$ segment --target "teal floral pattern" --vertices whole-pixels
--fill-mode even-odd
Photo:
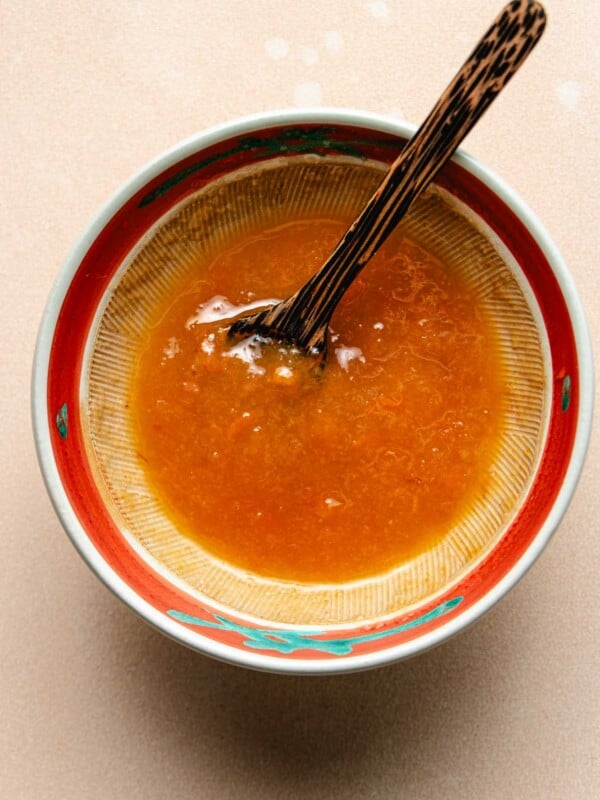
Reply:
[[[566,375],[563,380],[562,384],[561,403],[561,407],[563,412],[567,411],[570,405],[571,397],[571,379],[569,375]]]
[[[67,437],[68,429],[68,412],[67,405],[65,402],[58,411],[55,418],[56,427],[61,438],[64,439]]]
[[[217,630],[237,633],[244,637],[242,644],[248,648],[265,651],[275,651],[282,654],[290,654],[300,650],[311,650],[337,656],[350,655],[356,645],[375,641],[393,636],[429,622],[450,612],[462,602],[463,597],[459,596],[445,602],[423,615],[398,626],[361,635],[339,638],[317,638],[326,634],[319,628],[302,630],[266,629],[258,629],[237,623],[221,615],[211,614],[214,621],[199,618],[173,609],[167,612],[170,617],[184,624]]]
[[[334,135],[335,129],[327,126],[319,126],[311,129],[295,128],[282,130],[276,137],[262,138],[255,136],[243,137],[231,148],[207,157],[185,168],[166,180],[140,200],[139,207],[147,206],[189,176],[219,161],[244,152],[255,151],[262,158],[286,155],[313,153],[319,155],[324,155],[329,152],[365,159],[363,147],[376,145],[391,147],[398,150],[398,142],[391,140],[374,141],[370,140],[335,140]]]

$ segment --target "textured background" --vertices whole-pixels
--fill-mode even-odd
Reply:
[[[499,9],[500,0],[311,0],[287,1],[23,2],[0,1],[0,69],[0,213],[2,217],[0,316],[0,395],[2,426],[0,470],[0,795],[4,798],[297,798],[566,798],[597,798],[600,784],[600,701],[598,668],[599,474],[597,430],[575,499],[553,542],[527,577],[498,607],[462,636],[418,659],[370,673],[331,678],[301,679],[257,674],[222,665],[187,651],[150,629],[109,594],[76,555],[50,507],[36,464],[29,422],[29,376],[36,329],[47,294],[68,248],[100,205],[132,172],[167,147],[202,128],[240,115],[278,107],[316,105],[356,107],[418,122]],[[600,337],[598,261],[600,5],[596,0],[547,0],[550,25],[539,48],[469,138],[465,147],[512,184],[550,230],[579,285],[597,350]]]

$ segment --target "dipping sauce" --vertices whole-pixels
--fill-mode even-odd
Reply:
[[[253,340],[229,341],[227,330],[235,316],[291,295],[319,268],[346,229],[350,219],[304,219],[253,232],[231,245],[209,264],[200,264],[180,290],[157,311],[131,387],[138,454],[152,489],[180,530],[218,558],[261,575],[299,582],[343,582],[383,573],[431,548],[463,514],[475,496],[484,492],[504,422],[502,371],[493,327],[475,296],[446,266],[416,243],[395,233],[350,288],[333,317],[325,369],[290,349]]]

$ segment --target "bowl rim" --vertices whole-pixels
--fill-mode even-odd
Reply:
[[[565,514],[580,477],[590,439],[594,398],[594,372],[590,337],[584,310],[573,279],[558,249],[539,219],[514,190],[491,170],[460,148],[452,159],[492,190],[529,230],[553,271],[564,298],[573,329],[579,368],[579,400],[575,437],[571,457],[559,491],[543,524],[524,553],[508,572],[482,597],[468,608],[434,630],[409,641],[361,655],[348,656],[338,660],[282,659],[220,643],[186,627],[162,613],[129,587],[96,549],[75,514],[63,487],[54,458],[46,402],[50,351],[58,315],[72,280],[84,256],[101,231],[122,205],[151,180],[181,160],[224,139],[249,134],[266,127],[306,123],[352,125],[402,137],[411,137],[417,127],[384,115],[351,109],[318,107],[299,110],[287,109],[263,112],[225,122],[188,137],[152,159],[125,182],[94,215],[66,257],[50,292],[39,326],[34,355],[31,385],[31,408],[35,447],[45,485],[60,522],[77,550],[89,567],[114,594],[147,622],[169,637],[199,652],[239,666],[271,672],[297,674],[331,674],[358,671],[388,664],[414,656],[439,644],[471,625],[498,602],[527,572],[549,542]]]

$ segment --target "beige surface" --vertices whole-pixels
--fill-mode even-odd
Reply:
[[[301,679],[268,676],[218,664],[184,650],[148,628],[104,589],[75,553],[55,518],[39,475],[30,434],[28,386],[35,331],[48,291],[69,246],[105,198],[146,160],[194,131],[242,114],[306,102],[358,107],[418,121],[499,7],[498,0],[231,2],[4,2],[0,4],[1,56],[1,135],[0,212],[2,216],[1,366],[0,555],[3,563],[0,616],[0,796],[4,798],[349,798],[590,798],[599,796],[600,758],[598,645],[599,435],[597,430],[575,500],[550,547],[519,587],[474,628],[430,654],[383,670],[341,678]],[[547,0],[551,24],[538,50],[472,135],[466,146],[516,188],[552,233],[574,275],[585,303],[596,349],[600,339],[598,259],[598,114],[600,3]]]

